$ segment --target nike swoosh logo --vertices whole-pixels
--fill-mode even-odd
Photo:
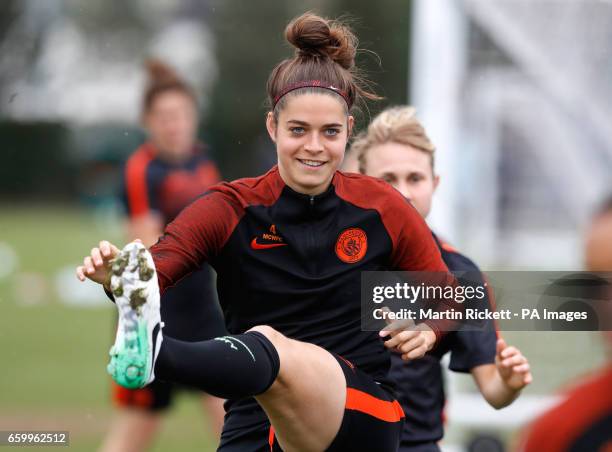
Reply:
[[[286,243],[282,243],[264,244],[257,243],[257,239],[256,237],[252,240],[251,244],[251,248],[255,250],[262,249],[266,249],[279,247],[288,245]]]

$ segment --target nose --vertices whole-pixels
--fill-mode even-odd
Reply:
[[[412,202],[412,198],[410,188],[408,184],[404,182],[399,182],[395,184],[394,183],[394,188],[400,192],[409,202]]]
[[[317,133],[311,133],[304,147],[306,151],[313,153],[318,153],[323,151],[323,147],[320,139],[319,138]]]

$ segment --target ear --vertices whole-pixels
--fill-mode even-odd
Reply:
[[[276,142],[276,138],[277,126],[276,122],[274,119],[274,115],[272,111],[267,112],[266,121],[266,127],[269,135],[271,139],[274,143]]]
[[[347,119],[348,132],[347,137],[348,138],[350,138],[352,136],[352,132],[354,124],[354,117],[351,115],[349,115]]]
[[[434,175],[433,183],[434,191],[434,193],[439,184],[440,180],[440,176],[436,174],[437,175]]]

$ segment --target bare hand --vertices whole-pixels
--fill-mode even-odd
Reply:
[[[99,246],[92,249],[89,256],[86,256],[83,261],[83,265],[77,267],[76,272],[77,278],[81,281],[85,281],[86,278],[103,285],[108,289],[110,284],[111,266],[111,261],[119,254],[119,249],[114,245],[107,241],[102,240],[99,244]]]
[[[436,340],[436,336],[429,326],[423,323],[415,325],[413,321],[407,320],[402,321],[388,322],[388,326],[383,330],[379,332],[380,337],[384,337],[391,336],[391,339],[384,342],[385,347],[391,350],[401,354],[401,358],[406,361],[421,358],[432,348]]]
[[[533,378],[530,370],[530,366],[528,361],[516,347],[508,346],[503,339],[498,339],[496,346],[496,357],[495,361],[499,374],[506,385],[513,390],[519,390],[532,382]]]

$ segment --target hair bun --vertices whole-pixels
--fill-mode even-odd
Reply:
[[[355,58],[358,41],[356,37],[348,27],[339,23],[325,19],[312,13],[305,13],[289,23],[285,31],[286,40],[297,48],[297,55],[301,57],[328,57],[346,69],[351,69],[355,63]]]
[[[166,64],[159,60],[154,58],[150,58],[145,61],[145,65],[150,83],[156,85],[174,84],[182,81],[174,70]]]

